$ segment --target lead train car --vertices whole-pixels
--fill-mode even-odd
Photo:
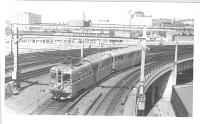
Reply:
[[[53,94],[54,98],[58,99],[62,97],[65,98],[72,98],[78,95],[82,91],[87,89],[91,86],[108,76],[111,75],[112,72],[121,70],[135,65],[139,63],[140,63],[141,57],[141,49],[139,48],[133,47],[135,48],[128,48],[118,49],[111,51],[107,52],[103,52],[88,56],[80,60],[78,63],[74,64],[64,64],[62,63],[56,66],[51,68],[50,73],[51,80],[50,83],[50,92]]]

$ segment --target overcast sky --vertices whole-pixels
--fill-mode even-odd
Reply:
[[[28,12],[32,12],[34,13],[41,14],[42,16],[42,22],[44,23],[63,22],[67,22],[67,20],[74,19],[82,19],[82,15],[83,11],[86,15],[88,20],[89,19],[94,20],[107,19],[111,20],[114,23],[124,23],[128,22],[128,10],[132,9],[134,11],[144,11],[146,15],[152,15],[152,18],[169,18],[173,19],[174,18],[179,19],[194,18],[194,10],[193,8],[194,4],[190,3],[144,3],[134,2],[136,3],[127,2],[121,3],[123,2],[113,2],[115,3],[107,2],[73,2],[58,1],[60,2],[50,1],[47,2],[43,1],[36,2],[27,1],[29,2],[21,1],[12,1],[6,9],[7,9],[6,13],[9,19],[14,13]]]

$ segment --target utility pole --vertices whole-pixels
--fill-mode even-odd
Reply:
[[[16,24],[13,26],[14,30],[14,44],[13,48],[14,62],[14,71],[12,73],[12,80],[14,80],[14,89],[13,94],[19,95],[17,94],[19,94],[19,90],[21,86],[20,87],[19,76],[18,59],[18,28]]]
[[[10,43],[11,47],[10,45],[11,52],[10,55],[13,55],[13,25],[11,23],[10,27],[11,25],[10,30],[11,28],[11,42],[10,40],[11,44]]]
[[[82,42],[81,53],[81,59],[84,55],[84,40],[86,39],[82,38]],[[82,28],[82,32],[84,36],[84,30],[86,29]]]
[[[82,19],[83,23],[83,27],[81,28],[83,36],[84,36],[84,32],[85,28],[84,29],[85,25],[85,21],[86,17],[83,11],[83,21]],[[82,38],[82,42],[81,53],[81,59],[84,55],[84,40],[86,39]]]
[[[176,32],[175,37],[175,58],[173,68],[173,85],[176,85],[177,75],[177,60],[178,52],[178,48],[177,35],[178,35]]]
[[[145,63],[145,58],[146,44],[146,36],[147,38],[146,33],[146,27],[144,27],[143,32],[142,46],[142,50],[141,63],[141,69],[140,82],[144,83],[144,77]]]
[[[143,30],[143,35],[141,45],[142,49],[141,64],[141,69],[140,80],[138,92],[140,92],[136,95],[138,95],[137,104],[138,108],[136,109],[138,110],[137,114],[138,116],[142,116],[144,115],[145,103],[146,100],[144,92],[145,76],[144,77],[145,65],[145,59],[146,43],[146,36],[147,38],[146,33],[146,28],[144,25]]]

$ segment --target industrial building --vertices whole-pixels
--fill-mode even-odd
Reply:
[[[38,24],[42,23],[42,18],[40,14],[36,14],[28,12],[25,12],[21,14],[16,14],[12,17],[11,21],[12,23],[25,24]]]

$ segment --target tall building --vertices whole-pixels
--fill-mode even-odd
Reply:
[[[11,21],[12,23],[25,24],[40,24],[41,22],[41,15],[40,14],[36,14],[28,12],[25,12],[21,14],[17,14],[12,17]]]
[[[152,24],[152,20],[151,16],[144,15],[144,12],[140,11],[136,11],[136,12],[129,11],[129,17],[130,15],[129,20],[129,24],[132,25],[138,26],[142,25],[151,26]]]

